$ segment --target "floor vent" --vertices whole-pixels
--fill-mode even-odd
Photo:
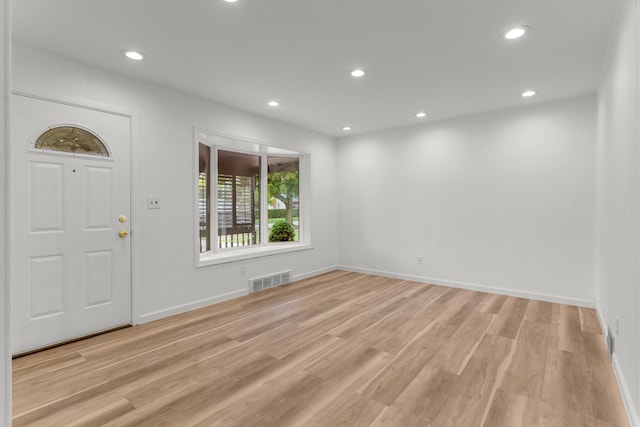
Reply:
[[[271,288],[279,286],[290,282],[292,275],[292,271],[287,271],[278,273],[266,276],[255,278],[249,280],[249,288],[251,293],[257,292],[262,290]]]

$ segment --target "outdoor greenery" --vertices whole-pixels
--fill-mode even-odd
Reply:
[[[299,194],[299,171],[290,171],[288,172],[282,172],[270,173],[268,176],[268,195],[270,199],[275,198],[281,201],[285,206],[285,219],[289,224],[293,223],[294,209],[293,210],[294,201],[294,197]]]
[[[269,242],[279,242],[294,241],[295,237],[295,231],[292,225],[288,222],[284,220],[278,220],[273,226],[269,234]]]
[[[268,209],[268,218],[271,219],[278,218],[282,219],[286,218],[286,209]],[[299,211],[298,207],[293,209],[294,223],[295,221],[295,217],[299,217]]]

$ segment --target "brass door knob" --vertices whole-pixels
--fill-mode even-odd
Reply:
[[[128,236],[128,232],[125,230],[121,230],[118,232],[118,236],[121,238],[124,238]]]

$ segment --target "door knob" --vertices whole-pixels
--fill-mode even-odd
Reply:
[[[118,232],[118,236],[121,238],[124,238],[128,236],[128,232],[125,230],[121,230]]]

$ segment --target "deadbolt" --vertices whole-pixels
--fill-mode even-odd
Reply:
[[[128,218],[124,215],[121,215],[118,219],[119,222],[122,223],[126,223],[127,219]]]

